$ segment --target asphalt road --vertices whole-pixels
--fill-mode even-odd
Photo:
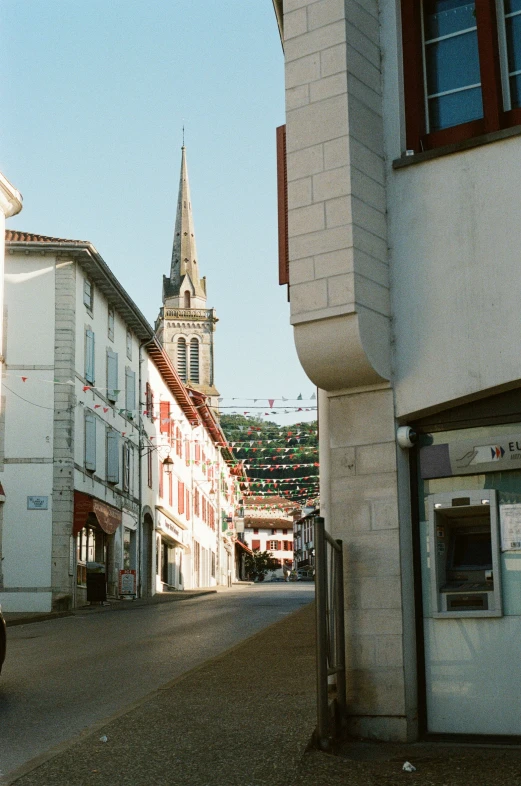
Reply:
[[[95,613],[90,612],[53,620],[8,628],[8,655],[0,680],[0,771],[3,775],[52,747],[73,737],[90,726],[118,712],[180,675],[220,653],[312,600],[314,593],[314,584],[271,583],[242,587],[190,600]]]

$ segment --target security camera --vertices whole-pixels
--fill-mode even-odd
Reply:
[[[400,426],[397,430],[397,441],[400,447],[407,449],[411,448],[415,444],[417,440],[417,434],[411,427],[407,426]]]

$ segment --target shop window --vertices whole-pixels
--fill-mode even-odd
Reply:
[[[402,0],[402,19],[404,54],[404,83],[406,107],[407,147],[417,152],[468,139],[521,123],[521,0]]]
[[[85,379],[87,383],[93,385],[95,381],[95,343],[94,332],[88,327],[85,332]]]
[[[85,527],[79,531],[76,537],[76,546],[77,568],[76,580],[78,585],[86,587],[87,579],[87,564],[91,562],[106,563],[106,542],[105,535],[96,525],[87,523]]]

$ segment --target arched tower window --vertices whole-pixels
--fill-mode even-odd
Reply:
[[[199,376],[199,342],[197,338],[193,338],[190,342],[190,377],[191,381],[198,384],[200,380]]]
[[[189,291],[185,291],[184,296],[184,307],[185,309],[189,309],[190,307],[190,300],[191,300]]]
[[[185,338],[178,338],[177,347],[177,369],[180,377],[183,382],[187,382],[187,349],[186,342]]]

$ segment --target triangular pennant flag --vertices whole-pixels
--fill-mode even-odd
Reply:
[[[315,400],[316,399],[316,395],[315,392],[313,392],[310,398],[311,400]]]
[[[297,400],[302,400],[302,394],[300,393],[297,398]]]
[[[270,409],[273,408],[274,403],[274,399],[268,399],[269,407]]]
[[[27,377],[23,377],[23,375],[21,378],[24,383],[27,379]]]

